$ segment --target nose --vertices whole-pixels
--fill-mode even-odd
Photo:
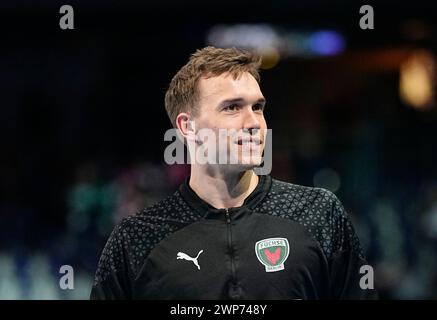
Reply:
[[[259,130],[261,126],[259,116],[253,111],[251,107],[247,108],[244,114],[244,116],[243,130],[247,131],[251,134],[256,134],[258,130]]]

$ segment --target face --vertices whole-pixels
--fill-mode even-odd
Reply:
[[[228,73],[213,77],[200,79],[198,84],[199,96],[199,111],[194,120],[196,135],[202,129],[208,128],[216,134],[215,147],[219,155],[227,154],[228,163],[234,164],[233,168],[237,167],[244,170],[259,166],[261,163],[267,125],[264,116],[265,99],[256,80],[251,74],[246,72],[236,79]],[[205,141],[202,137],[196,136],[201,142]]]

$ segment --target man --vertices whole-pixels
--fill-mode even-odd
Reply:
[[[260,89],[258,72],[260,58],[242,50],[207,47],[196,52],[171,81],[165,100],[166,109],[172,122],[186,142],[192,159],[191,174],[175,193],[157,204],[123,220],[113,231],[102,253],[91,295],[93,299],[354,299],[374,297],[373,290],[360,287],[360,268],[366,264],[358,239],[347,215],[337,197],[327,190],[296,185],[272,179],[269,175],[256,175],[253,169],[261,164],[265,141],[267,126],[264,116],[265,99]],[[216,151],[207,148],[209,162],[196,161],[196,146],[215,145]],[[205,129],[215,134],[215,138],[206,139],[199,133]],[[218,144],[211,144],[224,138],[219,131],[225,129],[230,133]],[[216,160],[224,153],[229,157],[225,163]]]

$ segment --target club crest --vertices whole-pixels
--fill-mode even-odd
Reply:
[[[289,253],[289,241],[285,238],[269,238],[258,241],[255,245],[255,249],[256,255],[258,259],[265,267],[266,272],[274,272],[284,270],[284,263],[288,257]]]

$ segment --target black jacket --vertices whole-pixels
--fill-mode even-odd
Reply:
[[[366,263],[358,239],[342,205],[333,193],[324,189],[301,186],[279,181],[267,176],[260,176],[258,185],[241,207],[228,209],[215,209],[197,196],[189,186],[187,179],[174,194],[153,206],[125,219],[115,227],[102,253],[91,294],[91,299],[346,299],[375,298],[374,290],[360,289],[360,267]]]

